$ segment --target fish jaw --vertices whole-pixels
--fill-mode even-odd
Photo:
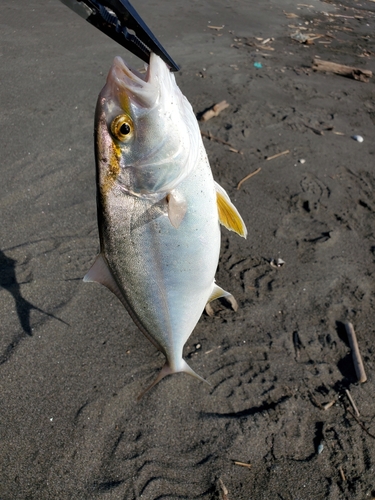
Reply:
[[[199,127],[191,106],[179,89],[174,77],[160,57],[152,53],[146,73],[142,75],[128,67],[120,57],[116,57],[111,68],[105,85],[98,98],[96,114],[96,148],[99,167],[99,184],[104,199],[110,190],[115,189],[138,196],[164,197],[175,188],[194,168],[198,160],[199,144]],[[124,117],[131,128],[131,134],[122,140],[113,135],[113,124],[118,117]]]

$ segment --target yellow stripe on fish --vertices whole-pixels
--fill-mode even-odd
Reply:
[[[118,177],[120,173],[120,165],[121,149],[113,141],[110,150],[110,156],[107,160],[107,168],[101,187],[101,195],[103,198],[104,203],[108,193],[112,188],[115,184]]]

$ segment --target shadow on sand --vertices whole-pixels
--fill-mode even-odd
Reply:
[[[4,252],[0,250],[0,286],[6,290],[12,295],[15,302],[17,314],[20,322],[21,330],[16,333],[11,341],[6,348],[4,352],[0,353],[0,364],[6,362],[13,353],[23,339],[29,336],[32,336],[32,328],[30,322],[30,314],[31,310],[36,310],[49,317],[56,319],[62,323],[67,324],[66,322],[34,305],[24,298],[21,293],[21,285],[26,283],[18,283],[16,276],[16,265],[17,261],[7,256]]]

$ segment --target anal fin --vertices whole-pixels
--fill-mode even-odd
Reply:
[[[219,219],[220,223],[228,229],[235,232],[239,235],[245,238],[247,237],[247,229],[243,220],[241,216],[235,206],[234,206],[225,190],[215,181],[215,186],[217,198],[217,203]]]
[[[101,284],[107,288],[113,293],[117,296],[120,301],[123,302],[123,297],[121,292],[118,286],[109,269],[105,259],[102,254],[99,254],[96,259],[94,263],[88,272],[83,279],[84,282],[96,282]]]
[[[126,309],[136,325],[140,330],[158,350],[162,350],[158,343],[146,329],[140,321],[130,305],[128,304],[124,295],[121,291],[109,268],[105,258],[102,254],[99,254],[94,263],[83,279],[84,282],[96,282],[101,284],[110,290],[120,301]]]
[[[233,295],[223,289],[215,284],[212,292],[209,298],[205,308],[206,312],[210,317],[214,316],[214,312],[210,304],[210,302],[219,298],[224,298],[231,304],[234,311],[238,311],[238,304],[236,300]]]

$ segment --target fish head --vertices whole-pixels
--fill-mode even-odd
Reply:
[[[99,178],[99,186],[103,196],[113,189],[138,196],[163,195],[175,188],[194,168],[198,161],[200,136],[199,127],[191,106],[178,87],[173,74],[159,56],[152,54],[145,75],[129,68],[120,57],[116,57],[108,75],[106,84],[99,95],[96,112],[96,150]]]

